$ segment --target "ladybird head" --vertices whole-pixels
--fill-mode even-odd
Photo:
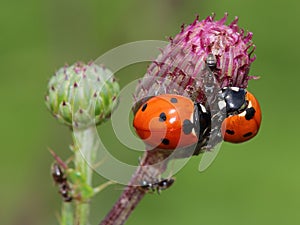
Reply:
[[[232,103],[236,105],[236,107],[228,107],[232,110],[232,114],[229,113],[227,118],[223,121],[221,129],[224,141],[234,143],[239,143],[247,141],[251,139],[256,136],[259,130],[261,122],[261,111],[259,103],[255,96],[249,92],[243,89],[244,94],[242,95],[244,100],[242,101],[236,98],[241,90],[234,92],[230,91],[228,92],[230,97],[228,102],[230,103],[232,99]],[[237,108],[237,111],[233,111],[234,108]]]
[[[247,106],[246,94],[246,90],[242,88],[234,87],[226,87],[222,89],[221,94],[222,99],[224,99],[226,106],[226,111],[228,115],[234,115],[239,113],[243,111]]]

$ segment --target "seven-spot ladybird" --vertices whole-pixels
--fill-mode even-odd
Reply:
[[[138,110],[134,118],[133,125],[138,135],[144,142],[152,147],[167,149],[172,149],[189,146],[195,144],[203,146],[205,138],[209,136],[211,121],[210,112],[202,105],[198,103],[194,103],[187,97],[171,94],[164,94],[148,99]],[[222,123],[221,130],[224,142],[239,143],[244,142],[254,137],[259,131],[261,120],[261,110],[257,99],[248,91],[242,88],[232,87],[226,87],[221,90],[220,94],[226,110],[227,116]]]
[[[133,125],[138,135],[144,142],[152,147],[155,147],[163,149],[173,149],[190,146],[199,142],[199,140],[203,140],[203,136],[209,133],[210,125],[210,115],[204,106],[199,103],[195,104],[188,98],[183,96],[171,94],[162,94],[164,95],[155,96],[149,99],[143,104],[140,107],[137,111],[134,118]]]
[[[260,127],[261,119],[262,118],[261,111],[258,101],[254,96],[254,95],[242,88],[229,87],[222,89],[222,97],[224,98],[226,105],[227,118],[223,121],[221,129],[224,141],[235,143],[240,143],[248,140],[252,138],[257,134]]]

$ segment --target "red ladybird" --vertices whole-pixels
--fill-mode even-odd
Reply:
[[[221,129],[224,141],[235,143],[240,143],[248,140],[254,137],[258,133],[260,126],[262,117],[261,112],[260,106],[257,99],[249,92],[241,88],[236,88],[232,87],[230,88],[225,88],[222,90],[224,99],[226,103],[226,109],[228,116],[223,122]]]
[[[208,130],[210,123],[210,117],[204,106],[200,104],[194,104],[190,99],[183,96],[171,94],[165,94],[157,96],[151,98],[142,105],[137,111],[134,118],[133,125],[139,137],[149,146],[164,149],[174,149],[189,146],[198,143],[201,133],[205,132]]]

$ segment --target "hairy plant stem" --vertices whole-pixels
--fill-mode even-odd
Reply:
[[[168,158],[169,154],[158,150],[152,150],[150,151],[146,151],[141,161],[140,165],[132,177],[129,183],[111,210],[100,224],[101,225],[121,225],[125,223],[129,216],[147,192],[147,191],[136,184],[141,184],[141,181],[153,181],[153,179],[157,178],[166,170],[167,164],[169,160]],[[146,170],[144,166],[148,166]]]
[[[68,202],[63,202],[62,205],[62,210],[61,214],[62,212],[61,221],[61,225],[74,225],[74,211],[73,211],[74,209],[72,204]]]
[[[94,144],[96,142],[95,137],[97,137],[95,127],[89,127],[85,129],[73,130],[73,141],[75,145],[75,157],[74,162],[75,166],[75,170],[80,173],[85,183],[81,185],[85,185],[92,186],[92,170],[88,163],[93,163],[94,161],[97,148]],[[90,205],[88,200],[83,201],[77,200],[75,202],[75,225],[89,225],[88,218],[90,211]]]
[[[92,163],[95,158],[97,147],[95,138],[97,137],[95,128],[90,127],[86,129],[77,130],[73,130],[73,139],[74,147],[73,145],[74,157],[74,168],[76,172],[80,174],[82,183],[78,185],[87,186],[92,186],[92,170],[87,162]],[[90,208],[89,199],[82,200],[79,195],[79,199],[73,199],[73,203],[68,203],[64,202],[62,208],[62,214],[61,225],[89,225],[88,219]]]

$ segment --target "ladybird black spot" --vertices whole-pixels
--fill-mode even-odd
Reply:
[[[171,103],[177,103],[178,102],[177,98],[172,98],[170,99]]]
[[[184,134],[186,134],[186,135],[191,133],[193,128],[194,128],[194,126],[192,122],[190,120],[186,119],[185,121],[184,119],[183,126],[182,125]]]
[[[253,133],[251,132],[249,132],[245,134],[244,133],[243,137],[248,137],[252,136]]]
[[[159,121],[162,122],[166,121],[167,118],[165,113],[163,112],[162,112],[159,117]]]
[[[147,107],[147,103],[145,104],[144,104],[141,110],[144,112],[145,111]]]
[[[226,130],[226,133],[230,135],[234,135],[236,133],[232,130]]]
[[[248,120],[252,119],[254,116],[256,111],[255,110],[252,106],[251,108],[246,109],[246,112],[245,119]]]
[[[167,139],[165,138],[161,140],[162,142],[162,144],[167,145],[169,145],[170,141]]]

